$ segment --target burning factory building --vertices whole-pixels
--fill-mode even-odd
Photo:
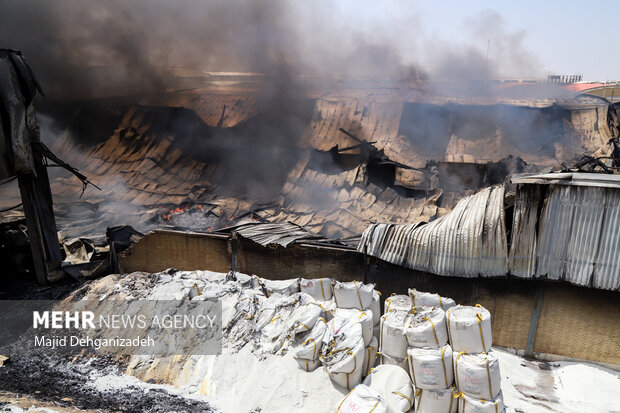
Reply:
[[[57,26],[68,18],[51,9],[47,18],[31,13],[23,18],[41,24],[40,33],[56,33],[56,49],[40,53],[27,36],[20,42],[25,52],[0,48],[0,179],[0,255],[5,272],[1,289],[2,320],[9,326],[0,347],[0,407],[92,411],[356,412],[361,409],[391,412],[539,412],[616,411],[610,389],[617,388],[620,274],[620,123],[613,99],[574,91],[581,78],[543,81],[494,81],[499,65],[470,51],[468,70],[487,73],[470,77],[458,57],[424,69],[406,62],[394,47],[363,36],[317,34],[319,40],[333,40],[340,53],[320,53],[290,26],[311,11],[305,6],[248,5],[233,16],[227,4],[200,5],[177,34],[167,21],[149,37],[134,27],[175,12],[163,1],[136,14],[135,6],[113,2],[127,14],[112,19],[106,6],[65,8],[93,27],[77,37]],[[156,350],[115,341],[139,334],[137,329],[102,328],[70,333],[93,345],[50,354],[28,341],[43,321],[43,311],[72,309],[108,320],[113,313],[154,318],[183,314],[183,328],[140,327],[139,336],[154,337]],[[596,379],[605,393],[597,405],[582,394],[567,403],[569,368]],[[202,337],[191,313],[198,306],[217,328]],[[241,37],[215,23],[218,18],[233,25]],[[166,51],[166,35],[181,48]],[[21,8],[13,2],[5,8],[9,15]],[[98,65],[104,57],[121,67]],[[200,18],[214,22],[212,27],[202,28]],[[420,345],[420,327],[430,341]],[[78,69],[77,56],[91,66]]]

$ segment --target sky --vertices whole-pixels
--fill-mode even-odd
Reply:
[[[378,22],[388,27],[396,21],[409,20],[423,37],[425,44],[434,45],[438,38],[448,43],[472,44],[485,52],[490,39],[489,54],[491,58],[501,54],[492,32],[487,37],[470,33],[468,22],[485,13],[497,13],[506,33],[522,35],[521,47],[539,64],[530,73],[518,67],[514,73],[504,73],[505,76],[545,76],[549,74],[582,74],[585,80],[620,80],[620,68],[619,37],[617,33],[620,4],[617,0],[565,1],[533,0],[493,1],[488,0],[398,1],[342,0],[338,4],[343,13],[352,15],[351,20],[361,19],[369,23]],[[427,51],[422,51],[423,59],[432,59]]]

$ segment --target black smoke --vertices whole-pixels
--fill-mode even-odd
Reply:
[[[348,17],[331,2],[298,2],[278,0],[251,1],[247,0],[111,0],[107,1],[45,0],[4,0],[0,5],[0,46],[23,50],[52,98],[75,99],[158,91],[175,86],[169,81],[174,70],[215,71],[259,72],[285,81],[294,76],[358,76],[423,78],[423,71],[404,61],[396,45],[390,43],[388,38],[360,29],[354,32],[342,25]]]

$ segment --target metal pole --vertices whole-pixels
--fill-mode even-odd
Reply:
[[[536,287],[534,299],[534,307],[532,311],[529,331],[526,344],[525,355],[529,357],[534,357],[534,349],[541,311],[544,293],[544,284],[541,280]]]

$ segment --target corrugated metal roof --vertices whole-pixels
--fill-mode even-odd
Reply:
[[[620,175],[600,173],[588,173],[567,172],[563,173],[528,174],[517,174],[512,177],[511,182],[515,184],[549,184],[568,185],[594,187],[601,187],[620,188]]]
[[[277,244],[285,247],[295,242],[302,240],[315,240],[324,238],[316,234],[312,233],[297,225],[289,222],[284,222],[280,223],[257,223],[242,225],[233,230],[243,237],[265,246],[272,244]]]
[[[504,214],[504,186],[494,186],[462,199],[450,213],[436,220],[426,224],[419,223],[406,225],[380,224],[371,225],[362,236],[357,250],[398,265],[442,275],[468,277],[505,275],[507,271],[507,241]]]

